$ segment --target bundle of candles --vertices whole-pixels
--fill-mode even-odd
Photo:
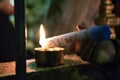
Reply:
[[[100,41],[109,40],[110,38],[111,30],[110,32],[110,27],[106,25],[100,25],[102,26],[97,26],[87,29],[86,29],[79,31],[68,33],[56,36],[49,38],[48,37],[45,41],[45,45],[43,46],[48,47],[53,47],[66,46],[72,43],[74,40],[79,39],[80,39],[80,40],[84,38],[88,38],[94,41]]]

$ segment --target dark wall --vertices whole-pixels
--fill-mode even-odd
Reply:
[[[118,16],[120,17],[120,0],[112,0],[115,7],[114,8],[113,13],[117,14],[115,15]],[[120,39],[120,24],[119,26],[115,26],[115,30],[117,34],[117,38]]]

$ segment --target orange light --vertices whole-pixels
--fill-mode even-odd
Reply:
[[[45,31],[43,25],[41,23],[40,27],[40,31],[39,44],[42,46],[40,47],[45,47]]]

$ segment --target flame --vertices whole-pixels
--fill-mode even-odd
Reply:
[[[40,47],[45,47],[45,31],[43,25],[41,23],[40,28],[39,32],[40,31],[39,44],[42,46]]]

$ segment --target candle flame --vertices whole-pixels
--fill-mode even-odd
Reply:
[[[39,44],[42,46],[40,47],[45,47],[45,31],[43,25],[41,23],[40,27],[40,31]]]

